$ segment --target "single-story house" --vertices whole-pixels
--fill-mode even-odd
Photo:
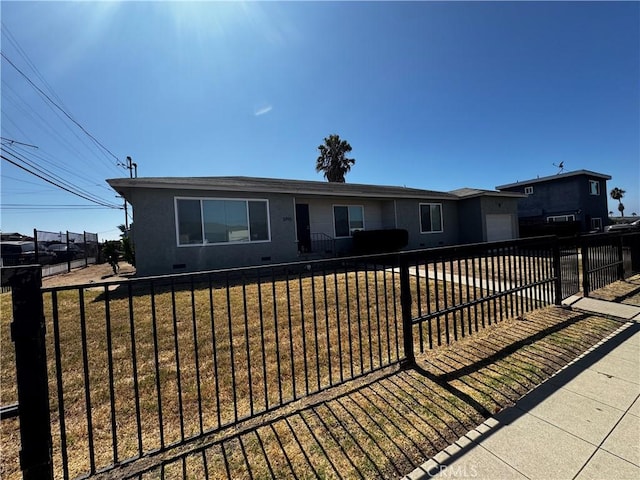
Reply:
[[[520,193],[525,194],[518,204],[521,233],[526,236],[524,231],[531,229],[533,234],[539,234],[544,230],[538,227],[555,223],[559,228],[564,224],[573,224],[576,232],[602,231],[604,226],[608,224],[608,193],[606,181],[612,178],[608,175],[586,170],[574,171],[497,186],[496,189],[502,192]]]
[[[522,194],[471,189],[442,192],[402,187],[245,177],[200,177],[196,178],[119,178],[106,181],[133,206],[134,224],[132,236],[136,252],[137,275],[150,275],[294,261],[304,259],[349,255],[352,251],[354,231],[397,229],[406,230],[409,239],[405,249],[416,249],[458,244],[518,238],[517,203]]]

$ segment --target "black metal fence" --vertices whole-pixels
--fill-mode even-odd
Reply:
[[[605,286],[617,280],[629,277],[632,273],[640,270],[640,233],[630,233],[614,236],[607,234],[602,234],[583,237],[581,243],[582,277],[582,292],[587,297],[592,291]]]
[[[326,234],[322,233],[311,233],[310,253],[331,254],[335,254],[335,239]]]
[[[559,303],[564,296],[559,282],[560,268],[566,261],[561,262],[560,244],[555,240],[536,239],[433,249],[401,255],[401,261],[411,278],[410,285],[412,302],[411,320],[415,330],[414,336],[421,352],[428,348],[450,343],[474,333],[488,325],[506,319],[520,316],[527,312],[550,304]]]
[[[46,363],[49,373],[34,379],[32,368],[16,361],[21,428],[23,417],[50,414],[52,423],[23,433],[23,452],[32,442],[53,452],[47,463],[62,478],[84,477],[158,453],[286,405],[326,389],[397,364],[413,364],[416,353],[472,335],[491,324],[550,304],[557,304],[580,289],[580,270],[589,276],[589,287],[621,278],[624,252],[635,261],[639,256],[638,241],[619,248],[620,236],[609,235],[561,241],[553,237],[269,266],[135,279],[121,282],[40,289],[39,275],[13,275],[14,319],[16,354],[20,348],[44,349],[42,343],[19,347],[20,337],[29,343],[41,334],[47,351]],[[44,316],[41,327],[14,308],[26,281]],[[21,382],[43,382],[52,394],[33,404],[23,404]],[[23,454],[24,478],[46,478],[29,475],[31,454]],[[42,316],[31,309],[29,315]]]

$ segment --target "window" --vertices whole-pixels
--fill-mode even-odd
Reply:
[[[572,215],[563,215],[553,216],[547,217],[547,221],[551,223],[558,222],[562,222],[575,221],[575,215],[571,214]]]
[[[203,244],[200,200],[177,200],[177,208],[176,206],[178,229],[178,244],[182,245]]]
[[[524,188],[524,193],[527,195],[532,195],[534,190],[534,187],[532,186],[528,186]]]
[[[420,204],[420,211],[421,233],[443,232],[442,212],[442,208],[441,204]]]
[[[352,235],[354,231],[360,230],[364,230],[364,215],[362,206],[334,206],[334,215],[335,237],[347,237]]]
[[[177,230],[178,246],[191,245],[270,241],[268,214],[268,204],[266,200],[212,199],[183,199],[176,199]]]
[[[589,180],[589,191],[590,195],[600,195],[600,182],[596,180]]]
[[[592,218],[591,221],[591,230],[603,231],[602,230],[602,219],[600,218]]]

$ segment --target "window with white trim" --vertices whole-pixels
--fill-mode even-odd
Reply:
[[[527,195],[532,195],[534,191],[534,187],[532,186],[528,186],[524,187],[524,193]]]
[[[334,205],[334,218],[335,238],[352,236],[354,231],[364,230],[364,210],[363,206],[355,205]]]
[[[602,230],[602,219],[600,218],[592,218],[591,221],[591,230],[603,231]]]
[[[589,180],[589,191],[590,195],[600,195],[600,182],[596,180]]]
[[[178,246],[195,245],[241,243],[270,241],[270,230],[267,200],[187,198],[176,198],[175,202],[177,237]]]
[[[575,215],[571,214],[572,215],[565,215],[551,216],[547,217],[547,221],[551,223],[558,222],[562,222],[575,221]]]
[[[420,204],[420,217],[421,233],[428,233],[443,232],[442,204]]]

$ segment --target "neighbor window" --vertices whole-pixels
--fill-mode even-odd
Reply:
[[[270,235],[268,217],[268,204],[266,200],[212,199],[176,199],[177,231],[178,245],[195,245],[270,241]]]
[[[532,195],[534,191],[534,187],[532,186],[528,186],[524,188],[524,193],[527,195]]]
[[[600,182],[596,180],[589,180],[589,193],[592,195],[600,195]]]
[[[362,206],[334,206],[334,215],[335,237],[347,237],[352,235],[355,231],[364,229],[364,212]]]
[[[420,213],[421,233],[443,232],[442,212],[442,208],[441,204],[420,204]]]
[[[602,219],[600,218],[592,218],[591,221],[591,230],[603,231],[602,230]]]
[[[558,222],[562,222],[575,221],[575,215],[571,214],[572,215],[563,215],[553,216],[547,217],[547,221],[551,223]]]

